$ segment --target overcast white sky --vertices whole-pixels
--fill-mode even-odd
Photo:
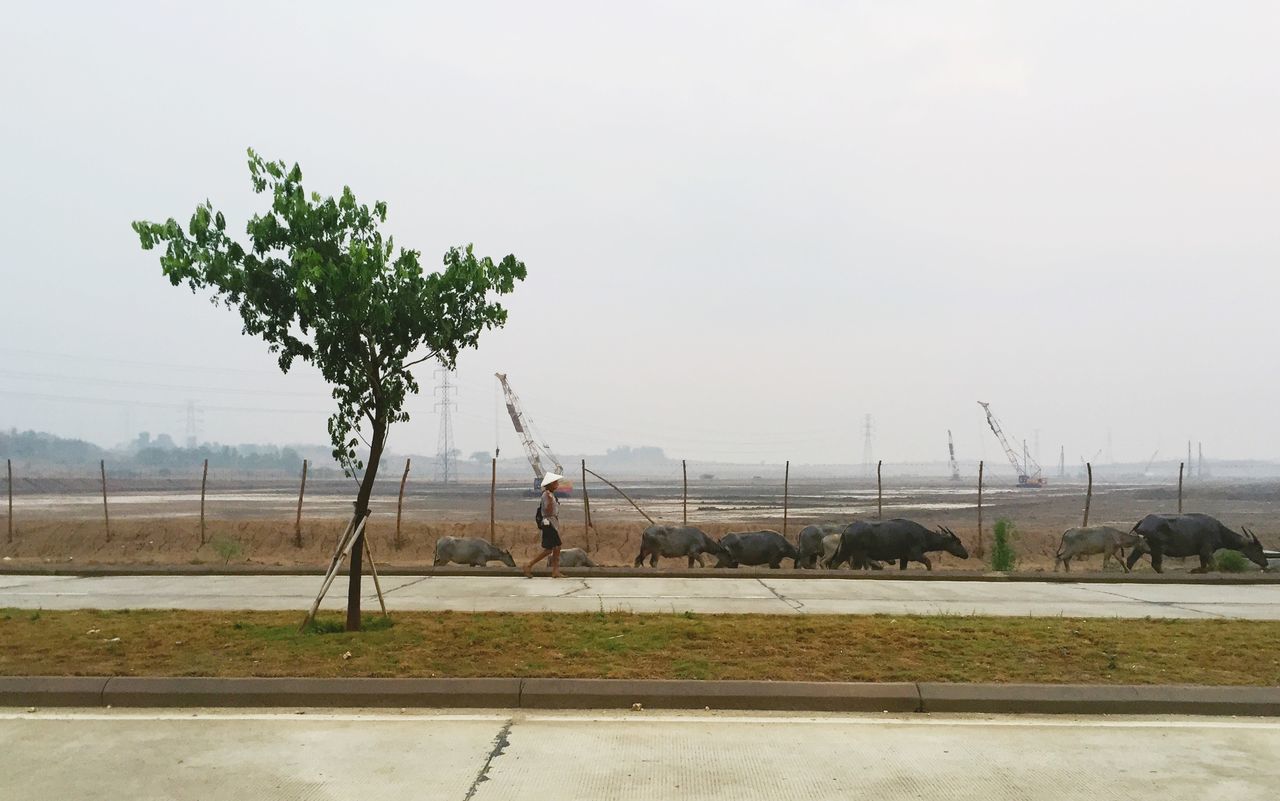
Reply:
[[[902,462],[943,459],[948,427],[963,459],[999,454],[975,400],[989,400],[1014,436],[1041,437],[1043,462],[1054,463],[1061,443],[1071,464],[1112,442],[1117,460],[1178,455],[1192,437],[1217,457],[1279,456],[1276,304],[1280,250],[1280,5],[1272,2],[1109,2],[649,3],[9,3],[0,26],[0,423],[116,444],[141,429],[184,436],[187,398],[202,405],[202,440],[324,443],[329,394],[314,373],[279,374],[261,342],[240,335],[238,316],[168,284],[129,228],[131,219],[186,218],[207,197],[237,226],[261,203],[248,187],[245,148],[301,164],[310,188],[329,194],[348,184],[363,201],[387,200],[392,233],[434,265],[448,245],[474,242],[481,254],[518,254],[530,274],[509,303],[510,323],[460,360],[456,441],[465,453],[494,447],[494,370],[505,371],[557,451],[593,453],[618,444],[663,446],[672,457],[742,461],[861,462],[863,414],[875,415],[877,457]],[[393,451],[434,452],[437,421],[429,394],[411,401],[412,422],[392,433]],[[517,445],[504,417],[503,450]]]

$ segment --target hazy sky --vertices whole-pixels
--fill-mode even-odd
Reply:
[[[648,3],[8,3],[0,27],[0,426],[42,429],[113,445],[141,429],[184,436],[188,398],[200,404],[202,440],[323,443],[330,400],[321,380],[303,369],[282,377],[261,342],[241,335],[238,316],[168,284],[128,226],[136,218],[186,220],[197,202],[213,199],[238,229],[262,202],[248,184],[244,149],[301,164],[310,189],[389,202],[391,231],[433,266],[449,245],[473,242],[484,255],[518,254],[530,275],[509,300],[510,323],[460,360],[456,440],[465,453],[494,447],[494,370],[504,370],[556,450],[592,453],[620,443],[662,445],[672,457],[742,461],[861,462],[863,414],[875,415],[876,457],[903,463],[944,458],[948,427],[963,459],[999,454],[975,400],[989,400],[1014,436],[1041,438],[1043,462],[1054,463],[1061,443],[1072,465],[1112,442],[1117,460],[1178,455],[1192,437],[1218,458],[1280,456],[1275,308],[1280,282],[1280,6],[1273,2],[1108,2]],[[434,452],[437,420],[429,393],[410,402],[414,420],[392,432],[393,451]],[[501,419],[503,449],[515,453],[514,434]]]

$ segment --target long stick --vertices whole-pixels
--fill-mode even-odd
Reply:
[[[208,458],[203,461],[200,509],[200,545],[204,546],[206,539],[205,512],[206,484],[207,484],[208,462]]]
[[[652,524],[656,526],[656,522],[636,504],[636,502],[615,484],[592,470],[586,469],[584,465],[584,471],[598,478],[621,494],[625,499],[629,501],[634,508]]]
[[[980,460],[979,467],[978,480],[977,513],[978,541],[976,552],[979,558],[984,557],[983,510],[982,504],[983,494],[983,484],[984,462]]]
[[[1182,515],[1183,507],[1183,472],[1185,467],[1185,463],[1180,463],[1179,471],[1178,494],[1178,513]]]
[[[304,459],[302,467],[302,473],[295,522],[295,534],[294,543],[295,547],[299,548],[303,547],[301,527],[301,519],[308,465],[308,460]]]
[[[13,540],[13,482],[12,465],[10,459],[6,459],[7,469],[8,506],[7,521],[7,541],[11,543]]]
[[[592,551],[589,535],[592,525],[590,511],[589,496],[587,486],[587,481],[585,463],[585,459],[581,460],[582,474],[582,489],[584,505],[584,540],[586,543],[588,552]]]
[[[109,522],[109,515],[107,501],[106,474],[105,473],[105,460],[100,460],[100,467],[102,482],[102,488],[104,512],[104,519],[106,535],[106,541],[110,542],[111,536]]]
[[[784,500],[783,533],[784,538],[786,537],[788,524],[789,500],[789,461],[787,459],[784,470]]]
[[[882,519],[882,487],[881,474],[882,460],[877,461],[877,489],[878,493],[877,508],[877,519]]]
[[[394,548],[398,550],[403,547],[403,541],[401,533],[401,525],[402,509],[405,487],[410,468],[410,459],[406,457],[406,463],[400,484],[397,507],[396,530],[394,541]]]
[[[683,492],[682,501],[682,525],[687,526],[688,522],[687,515],[687,494],[688,490],[687,483],[687,461],[682,459]]]
[[[496,544],[496,456],[491,458],[491,480],[490,503],[490,542]]]
[[[383,594],[381,588],[378,574],[372,553],[369,537],[363,538],[365,553],[368,558],[370,568],[374,581],[376,593],[379,601],[382,614],[386,618],[388,615]]]
[[[1089,523],[1090,510],[1091,506],[1092,488],[1093,480],[1091,463],[1086,463],[1088,481],[1086,499],[1082,526],[1087,527]]]

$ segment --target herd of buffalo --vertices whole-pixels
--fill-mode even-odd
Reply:
[[[715,567],[766,566],[777,569],[785,559],[802,569],[849,567],[860,569],[883,569],[883,563],[895,563],[904,570],[909,562],[918,562],[933,570],[928,553],[945,552],[965,560],[970,554],[959,538],[946,526],[933,530],[907,519],[811,524],[801,530],[796,544],[772,530],[729,533],[718,540],[691,526],[653,525],[643,530],[636,568],[648,560],[650,566],[656,566],[658,558],[685,558],[689,567],[706,565],[705,556],[716,557]],[[1264,570],[1269,560],[1259,539],[1245,528],[1238,534],[1211,516],[1200,514],[1150,514],[1126,531],[1104,526],[1073,528],[1064,532],[1055,559],[1055,571],[1060,564],[1069,572],[1072,559],[1102,553],[1104,568],[1109,558],[1123,559],[1126,548],[1130,555],[1120,563],[1127,573],[1143,555],[1149,555],[1155,572],[1162,572],[1164,557],[1198,557],[1201,565],[1191,572],[1205,572],[1214,568],[1214,553],[1223,549],[1237,551]],[[436,542],[434,565],[453,563],[481,566],[493,560],[515,567],[511,554],[482,539],[444,537]],[[587,554],[576,548],[562,551],[562,567],[596,567]]]

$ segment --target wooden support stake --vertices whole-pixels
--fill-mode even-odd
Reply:
[[[881,476],[882,460],[877,461],[877,490],[878,494],[877,505],[877,519],[882,519],[882,483]]]
[[[491,458],[491,480],[490,503],[490,542],[496,544],[496,456]]]
[[[410,459],[406,457],[406,463],[400,484],[397,507],[396,530],[393,545],[397,551],[403,547],[403,541],[401,531],[401,523],[403,500],[406,482],[410,469]]]
[[[7,541],[11,543],[13,540],[13,477],[11,460],[7,458],[7,474],[8,502],[7,525]]]
[[[298,548],[302,548],[303,544],[301,528],[301,518],[308,466],[308,460],[304,459],[302,466],[302,471],[295,522],[295,530],[294,545]]]
[[[983,509],[982,510],[983,489],[984,461],[980,461],[979,465],[978,482],[977,507],[977,517],[978,539],[976,551],[976,557],[981,558],[985,555],[984,548]]]
[[[784,474],[784,502],[783,529],[782,533],[785,539],[787,534],[789,505],[789,460],[785,463]]]
[[[1091,463],[1086,463],[1087,473],[1087,491],[1082,526],[1086,528],[1089,524],[1093,480]]]
[[[682,459],[683,492],[682,509],[682,525],[687,526],[688,524],[687,513],[687,461]]]
[[[363,538],[365,554],[368,558],[369,565],[374,582],[377,596],[380,604],[381,612],[384,617],[388,617],[388,615],[383,594],[381,588],[376,566],[371,549],[370,538],[367,536]]]
[[[203,463],[200,508],[200,546],[204,546],[206,539],[205,510],[206,489],[208,468],[208,461],[206,458]]]
[[[588,490],[585,463],[585,459],[581,460],[582,474],[582,482],[581,486],[583,495],[584,507],[584,539],[586,543],[588,552],[592,551],[589,537],[589,533],[593,526],[591,520]]]
[[[106,535],[106,541],[110,543],[111,537],[109,522],[109,516],[107,500],[107,492],[105,466],[105,460],[100,460],[100,467],[102,483],[102,488],[104,512],[104,520]]]
[[[1183,510],[1183,474],[1185,466],[1185,462],[1180,464],[1179,470],[1178,493],[1178,514],[1182,514]]]
[[[631,503],[632,506],[651,524],[656,525],[656,522],[646,513],[640,508],[636,502],[615,484],[597,473],[588,469],[584,466],[584,470],[591,475],[596,477],[601,480],[615,490]]]
[[[298,631],[305,631],[306,627],[314,618],[323,599],[337,575],[341,564],[364,527],[367,515],[357,523],[354,516],[341,536],[319,592]]]

